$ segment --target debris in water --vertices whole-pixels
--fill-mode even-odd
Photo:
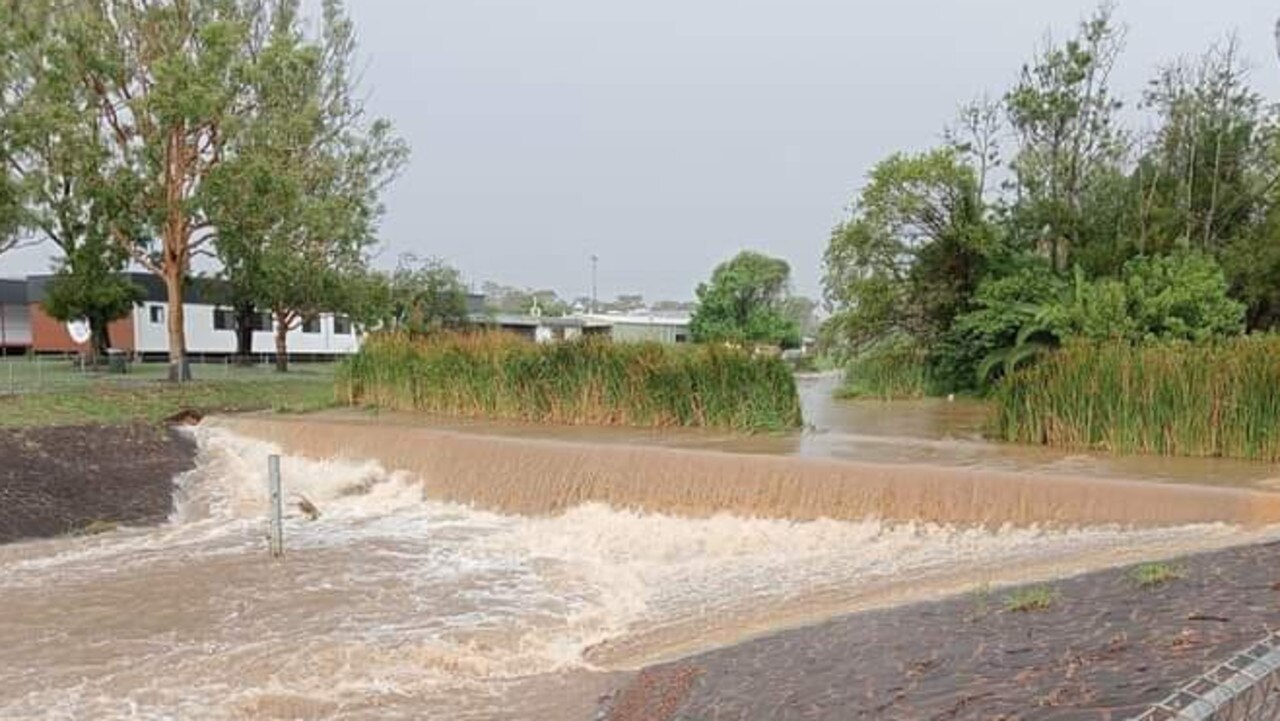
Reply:
[[[203,419],[203,414],[195,409],[184,409],[173,415],[165,419],[166,423],[170,425],[181,426],[195,426],[200,424]]]
[[[298,494],[298,500],[297,504],[300,511],[311,521],[317,521],[322,515],[318,508],[304,495]]]

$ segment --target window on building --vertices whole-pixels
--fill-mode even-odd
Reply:
[[[351,335],[352,331],[352,325],[351,320],[349,317],[342,315],[334,315],[334,335]]]
[[[304,320],[302,326],[302,332],[306,334],[317,334],[321,333],[321,321],[318,315]]]
[[[149,308],[149,319],[152,324],[163,324],[165,321],[165,308],[160,305],[151,305]]]
[[[254,331],[271,331],[273,327],[272,313],[268,312],[259,312],[254,315],[252,325]]]
[[[229,309],[223,309],[219,308],[214,310],[213,326],[215,330],[236,330],[236,322],[234,310]]]
[[[676,334],[675,338],[675,342],[678,344],[689,343],[689,336],[686,334]]]

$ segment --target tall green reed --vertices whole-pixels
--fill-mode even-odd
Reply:
[[[925,351],[911,342],[890,341],[871,348],[854,358],[845,369],[845,382],[837,394],[842,398],[867,398],[885,400],[919,399],[927,395],[931,386]]]
[[[411,337],[397,333],[370,336],[359,353],[341,365],[336,379],[338,400],[357,405],[458,416],[556,424],[649,427],[705,427],[755,431],[791,429],[802,424],[795,378],[779,359],[756,357],[742,351],[712,346],[678,347],[649,344],[617,344],[595,338],[556,344],[534,344],[503,333],[470,333]]]
[[[1097,449],[1128,453],[1280,460],[1280,336],[1249,336],[1211,344],[1072,344],[1005,379],[995,393],[994,433],[1003,440],[1080,449]]]

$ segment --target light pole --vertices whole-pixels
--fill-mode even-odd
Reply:
[[[591,312],[593,315],[597,313],[598,302],[597,293],[597,276],[599,256],[593,253],[590,257],[592,266],[591,287]]]

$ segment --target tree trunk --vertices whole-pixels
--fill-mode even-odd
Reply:
[[[167,263],[164,269],[164,277],[168,299],[169,380],[175,382],[186,382],[191,380],[190,370],[186,356],[183,293],[183,273],[180,265],[173,263]]]
[[[96,367],[106,359],[108,350],[110,346],[109,329],[109,322],[103,316],[90,315],[88,319],[91,331],[90,352],[89,363]]]
[[[236,305],[235,310],[236,344],[236,364],[243,366],[252,365],[254,327],[253,326],[256,314],[256,308],[253,303]]]
[[[183,293],[185,277],[190,257],[190,227],[185,194],[188,175],[188,153],[190,149],[185,141],[186,128],[180,120],[175,126],[169,129],[165,153],[164,198],[165,218],[163,233],[163,262],[158,266],[167,288],[168,305],[169,380],[180,383],[191,380],[185,344],[184,301]]]
[[[281,373],[288,373],[288,353],[287,349],[288,317],[282,314],[277,314],[276,321],[275,337],[276,355],[276,370]]]

